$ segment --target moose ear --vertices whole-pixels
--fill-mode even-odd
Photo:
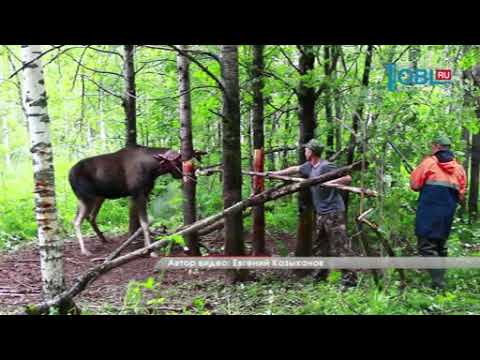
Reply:
[[[153,156],[154,158],[160,162],[160,165],[162,165],[169,160],[163,156],[165,155],[161,154],[157,154]]]
[[[181,158],[181,154],[176,151],[172,150],[169,150],[163,154],[162,157],[167,160],[170,161],[177,161]]]

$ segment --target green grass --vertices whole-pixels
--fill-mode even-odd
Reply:
[[[200,281],[193,279],[187,283],[182,283],[172,287],[163,287],[161,281],[150,279],[144,282],[132,282],[129,286],[122,307],[114,307],[108,304],[96,309],[86,309],[86,314],[134,314],[223,315],[433,315],[480,315],[480,284],[478,280],[479,270],[451,270],[448,275],[448,289],[441,293],[428,288],[428,277],[424,274],[419,275],[412,272],[408,273],[409,286],[404,292],[400,291],[397,275],[390,271],[387,275],[389,285],[382,290],[376,289],[369,274],[361,274],[358,288],[342,292],[339,283],[340,277],[338,272],[333,272],[327,282],[316,282],[310,277],[302,279],[288,278],[280,278],[270,273],[259,273],[259,281],[233,285],[229,285],[220,280]]]

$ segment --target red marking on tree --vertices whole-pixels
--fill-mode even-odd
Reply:
[[[190,161],[184,161],[182,164],[183,173],[189,176],[185,176],[184,179],[185,182],[192,181],[193,176],[195,172],[195,167],[193,161],[189,160]]]
[[[254,171],[257,172],[263,172],[264,170],[264,150],[263,148],[261,149],[255,149],[254,156]],[[264,182],[264,177],[259,176],[255,176],[254,179],[254,189],[255,193],[263,192],[265,187]]]

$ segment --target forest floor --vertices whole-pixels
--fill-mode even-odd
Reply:
[[[407,275],[408,286],[406,291],[400,292],[398,276],[394,270],[384,273],[382,290],[376,288],[369,273],[365,272],[359,274],[359,287],[345,292],[340,291],[340,272],[332,272],[326,283],[316,281],[310,276],[299,279],[290,271],[251,271],[252,281],[236,284],[229,284],[222,270],[182,270],[155,272],[158,259],[143,256],[100,277],[74,300],[82,308],[83,314],[238,314],[480,314],[480,282],[478,269],[449,271],[447,292],[436,292],[428,288],[429,279],[426,273],[409,271]],[[38,249],[33,243],[13,252],[0,254],[0,314],[13,314],[22,312],[25,305],[42,301]],[[92,259],[107,256],[126,239],[121,236],[111,239],[110,243],[103,245],[94,238],[89,238],[85,241],[94,255],[89,258],[80,255],[77,240],[66,240],[64,253],[67,286],[93,266]],[[267,249],[271,254],[285,256],[294,254],[295,238],[286,233],[267,232]],[[209,249],[220,252],[224,241],[218,232],[201,239]],[[184,256],[182,249],[178,247],[172,250],[171,256]],[[130,245],[129,251],[142,246],[141,241]],[[245,241],[248,249],[251,243],[248,235]]]
[[[30,244],[12,253],[0,253],[0,314],[21,311],[22,307],[26,305],[41,302],[41,285],[39,251],[35,244]],[[103,275],[78,296],[76,300],[81,305],[85,305],[89,308],[101,307],[107,304],[112,307],[117,308],[123,305],[126,292],[129,282],[142,281],[158,275],[155,269],[158,259],[146,256],[130,262]],[[109,239],[108,243],[102,244],[94,237],[85,238],[86,245],[94,255],[86,257],[80,253],[77,239],[69,239],[65,241],[64,256],[64,267],[67,285],[71,285],[77,277],[83,274],[96,264],[92,260],[98,258],[106,257],[116,249],[127,237],[119,236]],[[162,277],[162,288],[174,288],[179,285],[191,282],[220,281],[226,281],[224,271],[206,270],[177,270],[173,271],[165,271]],[[286,235],[278,236],[267,235],[267,252],[274,254],[292,252],[294,248],[294,239]],[[202,243],[210,249],[219,250],[223,244],[223,240],[218,232],[202,238]],[[139,249],[143,244],[143,240],[138,240],[125,249],[123,253]],[[174,247],[170,256],[187,256],[180,247]],[[246,240],[248,247],[250,239]]]

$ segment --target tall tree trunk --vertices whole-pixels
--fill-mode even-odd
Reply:
[[[327,143],[326,158],[330,158],[334,153],[334,138],[335,122],[333,118],[332,104],[331,97],[331,85],[329,85],[325,90],[325,110],[327,125]],[[330,46],[326,45],[324,47],[324,61],[325,75],[330,82],[331,83],[332,77],[332,72],[336,71],[336,69],[331,67],[331,63],[334,59],[333,60],[334,45]]]
[[[44,296],[48,301],[65,290],[63,263],[63,241],[58,235],[58,224],[56,203],[53,158],[53,154],[49,130],[50,121],[47,108],[47,97],[45,89],[42,64],[40,60],[33,61],[41,52],[40,45],[21,45],[21,52],[23,65],[30,63],[23,71],[24,78],[23,87],[23,96],[26,113],[29,124],[31,143],[31,151],[33,160],[34,178],[35,209],[37,225],[41,267],[42,285]]]
[[[297,241],[295,255],[301,257],[311,256],[312,252],[313,213],[313,206],[310,189],[305,189],[300,192],[298,197],[299,215],[299,221],[297,231]],[[314,133],[316,125],[315,105],[317,99],[314,87],[309,87],[301,80],[297,90],[297,95],[299,103],[299,119],[300,125],[299,144],[302,145],[314,138]],[[306,75],[314,69],[315,58],[313,46],[309,45],[298,46],[300,51],[299,66],[300,75]],[[298,153],[299,163],[306,162],[304,149],[300,147]]]
[[[480,134],[476,134],[472,136],[472,145],[471,150],[472,154],[471,159],[470,187],[469,191],[468,208],[469,213],[471,221],[476,221],[478,217],[478,209],[479,187],[480,156]],[[480,113],[478,115],[480,118]]]
[[[264,84],[263,80],[264,62],[264,45],[253,45],[253,63],[251,77],[252,77],[253,103],[253,116],[252,120],[253,134],[253,146],[255,153],[255,171],[260,172],[264,172],[264,105],[263,88]],[[252,211],[253,219],[252,237],[253,241],[253,252],[256,256],[265,254],[265,213],[263,204],[257,207],[254,207]],[[258,194],[264,191],[264,179],[257,176],[254,180],[254,194]]]
[[[288,148],[288,144],[290,136],[290,128],[291,130],[290,121],[290,111],[287,111],[285,120],[284,125],[284,136],[283,147],[286,149],[283,151],[282,162],[282,168],[287,168],[288,166],[288,154],[289,152],[287,148]],[[290,103],[288,103],[287,105],[288,109],[290,107]]]
[[[335,119],[334,123],[335,143],[335,152],[339,152],[342,148],[342,131],[343,117],[341,96],[339,88],[335,86],[334,93],[334,97]],[[338,76],[338,60],[334,67],[332,74],[332,80],[336,83]],[[338,44],[335,50],[339,58],[342,53],[342,46]]]
[[[247,139],[248,147],[248,155],[249,169],[254,172],[254,157],[253,130],[253,104],[252,107],[248,113]],[[251,192],[255,191],[254,190],[255,177],[252,177],[250,182],[251,188]]]
[[[465,153],[465,158],[463,164],[463,166],[465,170],[467,179],[469,178],[470,170],[470,159],[471,145],[470,134],[468,130],[469,129],[463,128],[462,133],[462,137],[465,143],[464,151]],[[465,214],[469,213],[468,212],[467,201],[465,201],[460,204],[461,207],[460,212],[460,216],[464,219]]]
[[[189,225],[193,223],[197,220],[196,209],[196,183],[194,163],[193,159],[194,153],[192,130],[192,115],[190,89],[190,83],[189,62],[188,58],[178,53],[177,60],[177,65],[180,97],[179,112],[181,124],[181,147],[183,167],[183,171],[186,175],[183,182],[183,203],[184,225]],[[197,256],[201,255],[198,244],[198,233],[192,233],[183,237],[188,246],[190,255]],[[188,50],[188,45],[180,45],[180,49],[185,51]]]
[[[363,99],[366,97],[366,93],[368,89],[370,76],[371,67],[373,55],[373,46],[368,44],[367,51],[365,61],[364,71],[362,79],[362,84],[360,97],[356,108],[353,115],[352,129],[356,135],[358,132],[360,123],[362,119],[364,107],[364,103]],[[347,162],[352,164],[354,157],[356,148],[355,141],[355,137],[353,133],[350,139],[351,148],[348,153]]]
[[[468,209],[470,221],[475,221],[478,217],[479,180],[480,170],[480,134],[472,134],[471,151],[470,184],[468,203]],[[474,106],[477,117],[480,122],[480,97],[474,95],[480,87],[480,65],[476,65],[473,69],[464,72],[465,98],[465,102],[467,106]]]
[[[409,51],[409,60],[411,67],[411,68],[416,69],[418,68],[418,62],[420,58],[421,52],[421,47],[417,45],[412,45]]]
[[[125,113],[126,139],[126,146],[137,146],[137,133],[136,110],[136,96],[135,73],[135,66],[134,59],[135,45],[124,45],[124,67],[123,71],[124,81],[124,93],[122,103]],[[137,210],[132,200],[130,200],[129,207],[129,233],[130,237],[140,227],[140,223]]]
[[[222,45],[221,50],[222,72],[222,83],[224,88],[223,97],[223,110],[222,123],[223,145],[223,162],[224,166],[223,179],[223,192],[224,208],[228,208],[242,199],[241,147],[240,137],[241,133],[240,123],[241,119],[240,108],[240,101],[238,51],[238,45]],[[240,256],[244,254],[243,226],[243,218],[241,213],[228,215],[225,219],[224,235],[225,237],[225,256]],[[241,280],[246,272],[229,271],[232,281]]]
[[[124,90],[123,103],[126,119],[126,146],[135,146],[137,143],[137,135],[136,112],[136,96],[135,73],[134,57],[135,47],[134,45],[124,45],[124,70],[123,70],[125,86]]]
[[[362,120],[364,108],[364,99],[366,99],[370,78],[371,67],[373,55],[373,45],[368,45],[365,60],[364,70],[362,80],[362,84],[360,96],[358,103],[353,115],[353,121],[352,128],[354,133],[351,135],[350,142],[351,147],[348,152],[347,159],[347,164],[353,163],[356,147],[356,140],[354,134],[358,135],[360,137],[359,128],[360,124]],[[349,195],[347,192],[344,196],[345,204],[345,209],[346,214],[348,213]]]
[[[99,120],[100,136],[102,151],[106,152],[108,148],[107,143],[106,129],[105,122],[104,101],[104,93],[102,89],[99,89]]]
[[[273,150],[273,139],[275,135],[277,127],[277,120],[280,115],[276,111],[271,117],[271,129],[269,138],[268,142],[268,146],[270,150]],[[276,153],[272,152],[271,151],[268,155],[269,160],[268,165],[268,170],[271,171],[275,171],[276,169],[275,163],[276,157]]]
[[[463,126],[462,133],[462,138],[464,142],[464,147],[465,157],[463,165],[466,173],[467,179],[469,179],[470,168],[471,144],[471,138],[469,130]],[[466,70],[462,75],[463,97],[464,95],[463,109],[467,108],[472,106],[472,97],[469,90],[468,83],[468,73]],[[469,213],[468,210],[467,201],[463,201],[460,205],[461,206],[460,213],[461,218],[464,219],[465,215]],[[470,46],[465,45],[462,50],[464,56],[468,51]]]

